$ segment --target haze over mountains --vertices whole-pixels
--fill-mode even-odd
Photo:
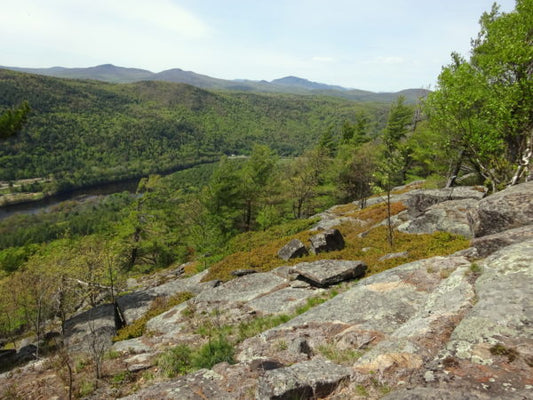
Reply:
[[[426,89],[408,89],[397,92],[378,93],[315,82],[293,76],[289,76],[269,81],[256,81],[243,79],[233,80],[227,80],[215,78],[190,71],[185,71],[178,68],[167,70],[157,73],[142,69],[121,67],[110,64],[99,65],[99,66],[84,68],[66,68],[62,67],[40,68],[0,67],[7,69],[22,72],[62,78],[77,79],[89,79],[115,83],[130,83],[142,81],[165,81],[189,84],[203,89],[281,93],[302,94],[318,94],[344,98],[352,100],[389,102],[401,95],[405,96],[408,102],[414,102],[428,93]]]

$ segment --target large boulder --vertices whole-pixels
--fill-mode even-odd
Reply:
[[[409,213],[413,216],[418,215],[433,205],[447,201],[467,199],[481,200],[486,194],[486,188],[479,186],[466,186],[462,187],[457,187],[438,189],[417,189],[403,193],[398,194],[394,194],[394,188],[390,201],[393,202],[401,202],[407,206]],[[386,197],[381,196],[368,199],[367,206],[381,203],[386,201]]]
[[[286,261],[295,258],[302,257],[308,255],[308,251],[305,245],[301,241],[297,239],[293,239],[278,251],[278,257]]]
[[[176,278],[160,285],[145,289],[136,291],[132,293],[119,297],[117,301],[127,323],[129,324],[143,316],[148,310],[154,299],[158,297],[168,297],[174,295],[179,292],[190,292],[196,294],[214,287],[218,285],[218,281],[202,282],[202,280],[209,271],[206,270],[188,278]]]
[[[452,200],[462,200],[466,199],[481,200],[486,194],[486,189],[482,187],[452,187],[452,188],[417,190],[405,194],[406,198],[403,202],[407,206],[408,210],[411,215],[418,215],[426,210],[430,207],[436,204]]]
[[[513,186],[500,192],[494,194],[480,201],[477,206],[469,211],[468,216],[470,224],[474,237],[479,237],[496,233],[509,229],[515,228],[533,223],[533,181]]]
[[[472,237],[472,235],[467,215],[468,210],[472,209],[477,205],[478,201],[473,199],[460,199],[441,202],[430,206],[418,216],[411,220],[401,224],[398,228],[401,232],[416,234],[430,234],[438,231],[442,231],[461,235],[467,237]]]
[[[300,399],[304,400],[311,399],[322,398],[326,396],[336,389],[339,384],[350,376],[350,369],[321,359],[315,359],[307,362],[298,363],[289,367],[267,371],[259,380],[258,385],[256,399],[261,400],[267,400]]]
[[[313,254],[317,254],[323,252],[328,252],[336,250],[342,250],[345,245],[344,239],[341,233],[338,229],[330,229],[319,233],[313,236],[309,239],[311,243],[311,249],[310,249]]]
[[[365,275],[367,267],[363,262],[359,261],[337,260],[317,260],[319,261],[302,263],[298,264],[291,269],[292,273],[297,274],[297,279],[305,281],[316,287],[327,287],[340,282],[359,278]]]
[[[112,345],[112,337],[116,334],[117,326],[116,310],[113,304],[105,304],[96,307],[77,315],[65,322],[65,332],[70,348],[79,351],[85,351],[90,350],[91,346],[96,344],[98,347],[107,348]]]

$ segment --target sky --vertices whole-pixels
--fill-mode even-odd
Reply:
[[[434,88],[441,67],[449,63],[452,50],[468,57],[471,39],[477,36],[480,16],[491,9],[493,0],[16,0],[0,0],[0,65],[15,67],[87,67],[104,64],[146,69],[155,72],[176,68],[224,79],[271,80],[292,75],[318,82],[372,91],[396,91],[408,88]],[[514,10],[515,0],[498,0],[503,12]]]

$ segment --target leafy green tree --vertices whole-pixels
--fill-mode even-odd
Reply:
[[[532,27],[533,23],[533,2],[529,0],[517,0],[515,10],[509,13],[500,13],[498,5],[494,5],[491,11],[483,14],[480,20],[481,29],[477,39],[473,40],[470,60],[464,59],[454,52],[451,64],[443,68],[438,80],[437,90],[428,96],[426,109],[433,127],[442,133],[454,161],[450,170],[450,175],[456,175],[462,162],[470,162],[494,191],[508,184],[518,182],[529,165],[532,153],[533,139],[533,64]]]
[[[413,112],[412,108],[406,105],[404,99],[401,95],[391,107],[386,127],[384,131],[382,139],[383,143],[382,157],[378,165],[376,176],[381,185],[382,189],[386,191],[387,197],[388,240],[390,245],[393,246],[393,229],[391,219],[390,194],[393,186],[403,182],[403,173],[406,164],[405,155],[405,145],[404,141],[412,123],[413,117]]]
[[[295,158],[287,169],[286,191],[290,194],[292,205],[293,216],[298,219],[307,216],[306,209],[312,209],[309,205],[318,194],[318,186],[323,182],[324,159],[324,155],[319,147],[306,152],[300,157]]]
[[[28,102],[24,101],[20,105],[7,110],[0,115],[0,139],[4,139],[8,137],[12,136],[18,133],[22,128],[26,122],[28,115],[31,110]]]
[[[373,143],[368,143],[354,149],[350,149],[349,155],[340,159],[340,163],[337,178],[337,182],[338,188],[341,194],[339,198],[343,201],[351,201],[358,200],[361,208],[365,207],[367,198],[372,194],[372,184],[376,166],[378,149]]]
[[[243,228],[246,232],[251,229],[255,211],[254,208],[264,200],[269,191],[269,182],[272,177],[277,160],[277,156],[268,146],[262,145],[254,145],[250,158],[247,160],[240,173],[241,183],[241,191],[243,198],[244,205],[243,216]]]
[[[337,149],[337,145],[338,145],[336,136],[335,131],[333,126],[329,126],[323,133],[320,138],[318,143],[318,147],[323,154],[328,157],[333,157]],[[353,132],[351,127],[349,127],[349,133],[346,135],[349,137],[353,136]]]
[[[53,273],[45,268],[45,264],[41,256],[33,256],[25,265],[24,269],[17,272],[10,277],[9,283],[14,295],[14,302],[19,309],[22,310],[26,324],[30,325],[36,336],[36,358],[40,357],[40,345],[46,328],[46,324],[53,315],[54,305],[54,295],[56,294],[57,282],[56,278]]]

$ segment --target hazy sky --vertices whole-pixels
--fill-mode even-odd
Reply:
[[[491,8],[493,0],[15,0],[1,0],[0,25],[0,65],[26,67],[86,67],[109,63],[120,66],[142,68],[157,72],[172,68],[178,68],[225,79],[275,79],[292,74],[314,81],[376,91],[394,91],[406,88],[433,87],[442,65],[449,63],[452,50],[468,55],[471,38],[477,36],[479,16]],[[514,9],[514,0],[499,0],[503,12]]]

